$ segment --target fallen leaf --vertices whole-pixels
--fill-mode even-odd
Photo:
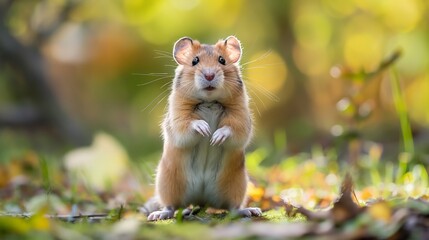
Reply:
[[[369,213],[373,218],[386,223],[390,222],[392,215],[392,210],[388,203],[384,201],[380,201],[380,202],[375,203],[368,207],[368,210],[367,210]]]
[[[32,229],[40,231],[48,231],[50,228],[50,222],[48,218],[43,213],[43,211],[38,212],[38,213],[33,215],[30,219],[30,223],[32,227]]]
[[[93,144],[89,147],[80,148],[73,150],[66,154],[64,158],[66,169],[79,180],[83,180],[85,184],[94,189],[100,191],[106,190],[110,188],[120,181],[120,180],[128,170],[129,158],[127,153],[120,143],[111,136],[105,133],[98,133],[95,137]]]
[[[376,194],[375,195],[376,190],[374,186],[370,186],[366,187],[360,191],[360,195],[359,199],[366,202],[367,201],[375,198]]]
[[[36,195],[30,199],[25,203],[25,207],[27,211],[32,212],[38,212],[43,209],[47,208],[54,212],[59,214],[67,212],[67,207],[59,197],[53,194],[38,194],[40,195]]]
[[[360,214],[364,209],[357,205],[353,199],[354,199],[353,181],[350,175],[346,174],[341,187],[341,195],[339,199],[335,202],[333,207],[331,210],[331,216],[335,224],[340,224],[353,218]]]
[[[256,187],[253,183],[249,181],[247,190],[247,194],[251,199],[253,201],[257,202],[261,201],[262,197],[263,197],[265,192],[264,188],[260,187]]]

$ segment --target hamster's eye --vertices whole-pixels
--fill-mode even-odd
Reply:
[[[199,58],[197,57],[195,57],[192,62],[192,66],[194,66],[199,63]]]
[[[220,55],[218,60],[220,64],[221,63],[223,65],[227,64],[226,63],[225,59],[221,56]]]

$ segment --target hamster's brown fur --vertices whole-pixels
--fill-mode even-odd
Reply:
[[[188,207],[190,204],[204,206],[234,210],[245,216],[260,215],[261,211],[257,208],[240,209],[246,195],[247,177],[245,166],[245,156],[244,151],[252,136],[252,123],[251,112],[248,105],[248,96],[241,75],[240,68],[238,64],[241,56],[241,45],[237,38],[231,36],[212,45],[201,44],[197,41],[187,37],[179,39],[175,44],[173,52],[174,58],[178,64],[168,102],[168,109],[162,125],[163,131],[164,145],[162,157],[159,163],[156,175],[156,197],[164,209],[152,212],[147,219],[152,220],[164,219],[173,217],[175,209]]]

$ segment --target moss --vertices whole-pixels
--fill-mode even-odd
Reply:
[[[282,208],[280,209],[274,209],[267,211],[263,213],[263,217],[268,221],[273,222],[302,222],[306,221],[306,218],[303,216],[299,214],[298,214],[294,217],[288,217],[286,214],[284,209]]]

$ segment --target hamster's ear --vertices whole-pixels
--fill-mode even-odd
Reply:
[[[240,60],[242,52],[242,50],[240,42],[235,36],[230,36],[225,39],[224,44],[226,48],[226,51],[228,55],[228,58],[234,63],[238,62]]]
[[[191,54],[193,45],[193,41],[191,38],[187,37],[184,37],[180,39],[174,44],[173,52],[173,56],[175,60],[178,64],[185,65],[188,58],[189,54]]]

